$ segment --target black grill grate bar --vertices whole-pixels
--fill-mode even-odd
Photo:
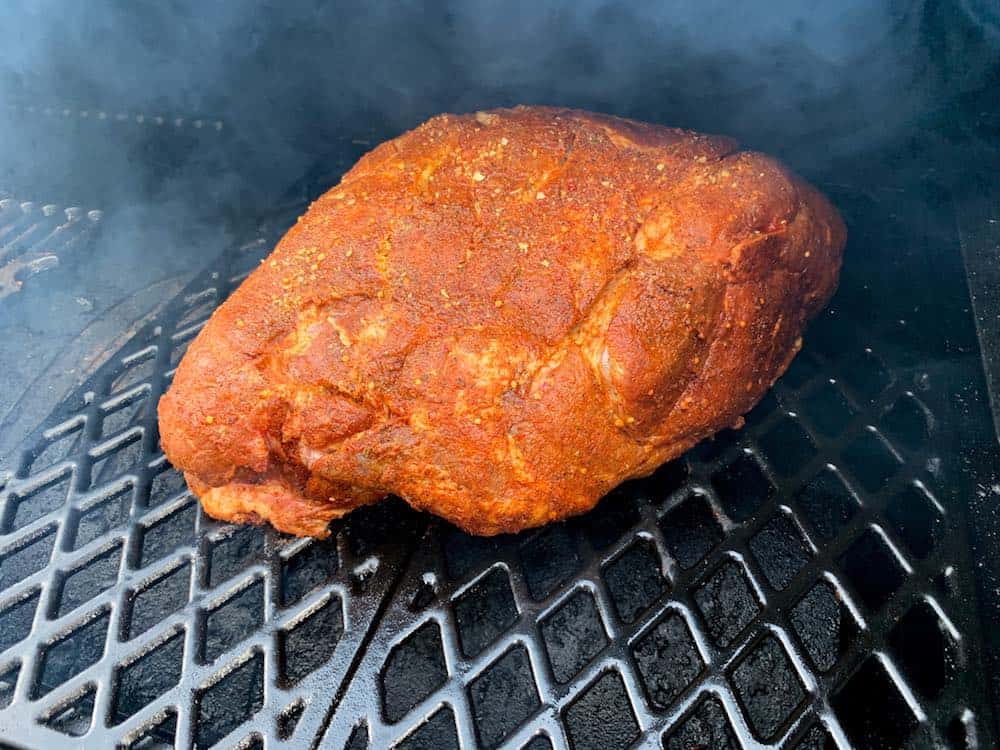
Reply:
[[[366,626],[355,640],[354,647],[341,679],[333,696],[323,701],[326,705],[321,718],[312,729],[309,735],[312,739],[310,746],[313,750],[321,746],[323,739],[330,736],[330,723],[341,704],[348,687],[354,682],[359,669],[363,666],[364,658],[368,652],[371,641],[384,624],[386,607],[392,602],[405,573],[410,569],[410,562],[417,551],[424,537],[423,533],[416,537],[412,546],[407,549],[404,557],[393,569],[387,572],[389,580],[384,595],[373,609]],[[337,541],[343,560],[348,553],[342,538]],[[328,684],[326,693],[330,692]],[[350,734],[350,727],[346,732]]]
[[[293,612],[278,612],[274,603],[275,595],[265,593],[265,599],[273,603],[265,606],[271,617],[238,645],[227,656],[231,666],[241,664],[255,653],[267,653],[264,663],[265,674],[263,711],[276,713],[293,701],[296,695],[303,693],[322,703],[318,697],[328,693],[330,686],[327,677],[318,671],[307,676],[290,691],[279,686],[278,667],[272,646],[277,632],[306,616],[333,595],[348,603],[344,610],[345,633],[337,648],[342,657],[357,645],[357,639],[349,636],[362,630],[367,619],[364,605],[360,598],[353,596],[347,586],[339,582],[332,582],[304,597]],[[116,733],[136,733],[150,724],[149,713],[156,715],[170,708],[177,708],[177,747],[190,747],[194,742],[193,706],[185,699],[191,686],[203,688],[216,682],[221,675],[217,663],[200,664],[196,656],[200,652],[197,629],[189,626],[197,610],[223,600],[247,586],[252,579],[261,577],[267,569],[264,565],[252,565],[223,589],[213,590],[211,601],[195,592],[188,604],[163,623],[176,623],[178,627],[187,624],[182,682],[117,727]],[[317,711],[304,711],[296,731],[319,732],[321,717]],[[225,747],[227,742],[238,746],[244,739],[244,727],[237,727],[230,737],[221,739],[219,747]],[[138,654],[147,652],[146,646],[163,638],[157,635],[149,637],[139,648],[139,638],[126,644]],[[276,728],[274,736],[264,735],[269,742],[277,742]],[[208,558],[204,555],[195,555],[195,564]]]
[[[872,645],[872,639],[864,634],[851,645],[850,651],[841,658],[838,668],[820,678],[823,689],[799,668],[805,657],[798,645],[784,635],[790,625],[785,620],[789,606],[794,603],[795,586],[767,595],[755,585],[765,613],[758,621],[775,634],[795,657],[796,670],[806,685],[812,710],[801,711],[795,719],[783,732],[782,738],[792,737],[817,715],[839,736],[843,736],[829,702],[821,697],[856,669]],[[598,594],[596,598],[605,626],[618,648],[610,647],[574,681],[577,685],[594,680],[610,666],[624,664],[619,660],[627,658],[626,648],[638,638],[637,634],[625,641],[611,614],[610,598],[599,572],[601,562],[614,557],[619,551],[633,542],[637,535],[626,532],[611,550],[599,556],[587,555],[592,563],[581,571],[581,575],[592,580],[591,591]],[[472,674],[518,642],[528,646],[538,637],[521,640],[522,635],[531,636],[531,624],[553,604],[547,600],[538,607],[533,607],[511,552],[501,558],[507,561],[502,566],[509,574],[520,614],[518,622],[508,634],[473,660],[468,668]],[[877,518],[875,509],[864,504],[850,526],[843,528],[834,544],[821,545],[807,536],[813,558],[796,576],[796,580],[806,580],[835,565],[837,559],[856,535],[851,533],[873,526]],[[701,639],[699,645],[707,655],[709,678],[705,685],[717,688],[718,693],[725,694],[725,703],[738,724],[743,722],[739,711],[735,711],[724,678],[725,671],[752,645],[729,655]],[[874,615],[874,623],[883,634],[908,605],[911,592],[926,586],[930,579],[907,575],[907,581],[894,596],[895,605],[893,614]],[[689,617],[693,617],[693,604],[690,600],[689,584],[694,582],[705,569],[716,565],[719,561],[712,555],[692,570],[678,575],[676,566],[666,565],[675,587],[674,597],[687,600]],[[676,497],[658,512],[648,503],[643,503],[638,526],[650,529],[651,533],[639,533],[655,542],[663,560],[672,560],[658,534],[656,521],[678,502]],[[758,518],[755,522],[732,525],[727,536],[727,547],[745,550],[747,541],[763,526],[766,518]],[[529,647],[536,679],[543,674],[550,684],[540,683],[541,693],[559,699],[560,693],[569,694],[570,688],[560,689],[552,680],[544,654],[539,654]],[[892,388],[867,409],[860,409],[855,421],[863,428],[881,408],[892,403],[899,394]],[[878,495],[884,501],[895,490],[914,480],[917,473],[900,472]],[[682,702],[664,717],[667,726],[681,716],[703,693],[699,693]],[[627,688],[634,703],[646,703],[642,692],[631,678],[631,669],[618,670],[625,677]],[[763,575],[752,555],[727,553],[751,568],[752,581],[763,580]],[[799,473],[807,475],[837,457],[820,450],[812,462]],[[714,491],[709,482],[694,484],[712,503],[715,513],[725,518]],[[413,726],[418,725],[438,704],[430,697],[414,711]],[[459,582],[454,594],[465,591],[486,573],[480,572]],[[776,486],[784,484],[767,467],[767,460],[754,450],[756,456]],[[446,648],[447,662],[462,661],[456,645]],[[913,570],[895,542],[891,546],[909,574]],[[460,725],[468,709],[455,702],[451,703]],[[640,620],[638,631],[662,613],[662,608]],[[774,414],[760,426],[761,431],[780,418],[781,414]],[[915,711],[921,724],[928,725],[927,716],[921,711]],[[708,474],[713,465],[721,464],[721,459],[703,466],[703,473]],[[863,624],[859,608],[851,602],[849,606]],[[929,726],[929,731],[938,741],[942,740],[935,727]],[[442,622],[444,633],[450,632],[455,624]],[[829,576],[840,591],[844,589],[839,579]],[[880,655],[881,660],[896,671],[888,657]],[[453,696],[457,694],[446,685],[442,692]],[[456,676],[465,674],[460,665],[455,672]],[[699,638],[699,627],[691,629]],[[564,706],[557,702],[555,707],[560,711]],[[525,726],[536,726],[529,719]],[[657,721],[657,731],[664,725]],[[845,434],[849,435],[852,429],[848,427]],[[439,569],[438,575],[443,576],[444,571]],[[911,702],[913,696],[904,696]],[[465,681],[457,679],[459,686]],[[883,533],[891,541],[891,535]],[[881,526],[874,527],[884,532]]]
[[[516,553],[510,550],[487,570],[462,580],[448,595],[453,599],[472,586],[491,570],[501,568],[509,574],[519,613],[518,621],[507,633],[472,659],[465,659],[449,634],[457,632],[450,607],[434,613],[411,628],[397,632],[390,645],[398,645],[429,619],[441,624],[446,661],[452,676],[441,689],[413,708],[409,729],[414,728],[439,706],[441,692],[455,696],[462,694],[463,685],[515,644],[527,647],[532,665],[541,693],[556,700],[549,710],[556,717],[580,691],[579,686],[591,684],[613,667],[623,676],[633,704],[649,708],[643,691],[634,681],[631,670],[626,668],[630,648],[666,610],[682,612],[688,622],[697,622],[690,585],[699,579],[705,568],[717,567],[721,559],[734,559],[754,569],[753,556],[729,552],[712,556],[674,580],[673,602],[653,609],[634,624],[621,626],[616,622],[610,597],[600,572],[602,559],[591,557],[591,563],[579,571],[581,582],[569,590],[534,603],[516,564]],[[570,685],[560,685],[553,679],[546,655],[541,652],[535,622],[581,588],[594,594],[601,617],[612,641]],[[720,649],[705,639],[698,625],[690,628],[706,664],[705,688],[725,697],[724,702],[732,713],[734,705],[726,686],[725,673],[758,639],[739,650]],[[794,587],[767,595],[754,584],[755,590],[769,616],[759,616],[755,621],[776,635],[801,664],[805,656],[799,647],[783,634],[790,626],[781,618],[793,602]],[[832,688],[859,665],[871,644],[865,639],[854,642],[837,669],[820,679],[824,687]],[[649,739],[682,716],[704,694],[702,689],[681,700],[654,725],[643,729]],[[798,668],[809,693],[813,713],[822,717],[831,727],[837,722],[828,703],[819,696],[816,683]],[[729,546],[741,546],[762,523],[739,528],[726,539]],[[823,571],[835,558],[835,552],[813,561],[800,575]],[[781,737],[791,736],[813,718],[809,711],[802,711]],[[636,538],[627,533],[602,558],[611,559]],[[468,707],[453,699],[451,705],[460,724],[468,718]],[[523,738],[518,732],[505,744],[514,747],[531,736],[533,729],[525,729]],[[670,510],[668,503],[659,514],[647,503],[642,514],[654,520]],[[406,722],[385,738],[405,734]],[[434,570],[439,580],[446,580],[442,568]],[[537,720],[528,720],[524,727],[537,727]],[[409,580],[418,581],[421,576],[409,575]],[[379,734],[371,736],[377,748]],[[844,548],[851,539],[845,532]],[[640,531],[640,538],[654,536]],[[910,588],[919,588],[919,582],[914,582]],[[646,527],[659,528],[655,522]],[[762,577],[757,570],[754,579]]]
[[[666,712],[658,712],[655,724],[642,719],[653,712],[629,665],[629,649],[665,611],[680,612],[689,624],[697,621],[693,602],[674,601],[655,607],[637,622],[623,627],[617,624],[611,600],[599,572],[597,561],[579,570],[580,583],[565,592],[534,603],[521,576],[510,576],[519,618],[509,630],[474,658],[465,659],[453,634],[458,632],[451,607],[442,608],[404,629],[388,618],[385,623],[394,635],[386,644],[386,650],[403,643],[413,632],[430,620],[441,625],[442,643],[450,676],[443,686],[412,708],[408,719],[393,727],[390,733],[381,734],[378,727],[371,728],[371,747],[378,747],[416,728],[441,705],[442,693],[455,714],[460,740],[473,742],[471,713],[464,686],[509,649],[521,645],[527,650],[540,694],[550,697],[519,729],[504,741],[504,747],[519,747],[537,732],[541,722],[557,747],[570,747],[558,718],[584,688],[612,669],[622,676],[632,705],[646,707],[637,716],[644,741],[655,742],[664,725],[670,725],[702,698],[706,691],[721,695],[735,725],[744,722],[726,684],[725,671],[760,639],[729,655],[709,644],[698,626],[690,627],[705,664],[706,679],[695,692],[689,691]],[[535,622],[581,588],[593,593],[610,642],[570,684],[562,685],[555,680],[540,641]],[[818,695],[807,674],[799,669],[816,713],[835,723],[831,710]],[[412,565],[407,580],[416,583],[422,576],[413,574],[431,567],[440,580],[446,580],[443,569],[432,558]],[[793,654],[803,656],[769,617],[760,620]],[[335,723],[328,734],[341,737],[353,716],[348,705],[343,705],[343,723]],[[517,570],[513,552],[501,556],[491,569]],[[804,710],[781,736],[788,737],[813,718]],[[442,590],[441,599],[453,598],[479,580],[479,576],[450,590]],[[397,602],[405,601],[417,591],[416,585],[400,590]],[[366,675],[378,675],[377,665]],[[433,549],[435,545],[426,543],[421,547]],[[744,726],[744,737],[750,731]]]
[[[71,496],[59,511],[55,545],[48,567],[63,570],[73,570],[72,563],[88,560],[120,544],[122,548],[116,580],[127,589],[147,576],[130,569],[128,547],[134,543],[136,524],[142,512],[135,501],[135,487],[139,478],[135,475],[126,475],[121,479],[133,485],[128,524],[122,532],[102,535],[81,549],[72,552],[69,517],[79,504],[73,501],[73,493],[86,494],[90,487],[90,477],[93,454],[88,452],[79,456],[73,476]],[[42,585],[42,599],[36,611],[32,634],[44,641],[50,641],[67,630],[66,625],[81,613],[73,611],[56,620],[46,621],[45,613],[56,612],[60,593],[45,581],[45,568],[18,585],[22,588],[33,578],[38,578]],[[118,589],[113,586],[88,602],[90,608],[111,607],[111,619],[105,639],[105,652],[109,649],[116,636],[123,629],[120,620],[124,608],[117,605]],[[85,409],[83,430],[93,444],[99,441],[101,428],[100,405],[90,398]],[[57,699],[60,694],[72,694],[73,690],[101,673],[99,661],[66,682],[53,696]],[[109,716],[110,695],[109,685],[97,678],[98,689],[95,697],[94,716]],[[32,651],[25,659],[21,674],[32,675],[40,674],[40,652]],[[153,378],[149,386],[150,403],[154,404],[162,393],[162,380]],[[32,679],[22,679],[18,681],[16,699],[25,700],[28,696]],[[155,420],[155,411],[148,409],[144,420],[149,428]],[[155,429],[146,429],[143,440],[156,440]],[[161,347],[156,354],[159,365],[167,355]],[[143,455],[149,455],[155,447],[146,443]],[[204,563],[204,557],[195,555],[195,567]],[[27,470],[26,459],[22,464],[22,470]],[[52,518],[46,517],[51,524]]]
[[[184,694],[191,684],[200,684],[215,673],[210,666],[200,667],[192,662],[193,655],[197,653],[195,629],[189,626],[186,632],[185,654],[189,656],[184,666],[184,683],[145,706],[141,715],[133,716],[114,729],[117,735],[137,736],[167,710],[174,710],[178,718],[178,743],[189,742],[192,736],[192,705],[184,700]],[[146,516],[133,514],[127,532],[104,536],[86,547],[71,553],[61,553],[66,543],[61,537],[50,567],[57,565],[64,560],[86,559],[88,551],[108,545],[108,539],[135,544],[135,522],[141,520],[146,523],[168,515],[171,511],[187,502],[186,495],[181,495],[172,502],[151,511],[144,509]],[[207,551],[208,539],[201,534],[206,520],[199,515],[197,530],[202,540],[197,554],[193,556],[194,569],[198,572],[191,578],[192,594],[188,606],[157,627],[162,632],[163,627],[188,623],[199,600],[197,589],[207,581]],[[313,594],[298,605],[300,615],[303,607],[309,608],[313,600],[323,600],[332,591],[339,593],[341,600],[352,604],[345,619],[349,633],[356,633],[363,629],[365,616],[363,598],[349,595],[345,586],[328,585],[324,592]],[[126,569],[119,578],[119,586],[128,589],[141,580],[147,580],[177,564],[176,556],[138,571]],[[263,649],[270,641],[269,635],[299,615],[288,614],[275,617],[268,628],[261,629],[253,639],[243,644],[244,654],[253,652],[253,648]],[[98,675],[100,667],[94,666],[78,675],[50,696],[49,700],[59,701],[63,694],[70,700],[76,695],[75,686],[88,684],[87,679]],[[276,670],[273,663],[268,668],[265,710],[283,708],[274,704],[283,702],[286,691],[275,687]],[[289,696],[305,690],[311,695],[321,695],[330,687],[314,673],[297,685],[295,691],[287,691]],[[124,645],[121,650],[142,652],[144,648],[162,640],[156,633],[148,633]],[[299,731],[318,733],[320,720],[319,711],[305,711],[299,722]],[[94,441],[100,429],[99,420],[95,419],[94,407],[91,403],[85,423],[89,438]],[[108,713],[108,690],[103,690],[103,696],[98,695],[95,716],[100,717]],[[112,603],[116,595],[107,593],[102,597],[92,599],[87,603],[90,608]],[[77,456],[75,462],[66,462],[70,466],[89,468],[88,456]],[[261,575],[266,569],[262,566],[251,566],[243,575]],[[358,646],[354,638],[345,638],[340,650],[345,650]],[[43,621],[36,618],[34,636],[44,635]],[[156,350],[161,366],[167,355],[167,349],[159,346]],[[38,526],[43,528],[52,526],[53,517],[50,513]],[[66,514],[74,503],[69,503],[60,516],[61,527],[65,528]],[[27,473],[30,457],[25,457],[19,473],[23,476]],[[340,549],[342,560],[351,560],[341,539]],[[268,594],[268,613],[274,614],[274,598]],[[109,629],[112,634],[122,629],[116,621]],[[31,682],[23,677],[20,683],[22,692]],[[154,467],[161,459],[155,455],[147,464]],[[272,568],[268,571],[274,580],[276,560],[272,560]],[[23,541],[25,532],[30,532],[31,528],[19,530],[19,536]],[[33,671],[34,665],[29,663],[22,673]],[[377,587],[378,580],[369,582],[369,588]],[[239,588],[240,579],[232,583],[232,588]],[[4,593],[6,601],[14,591],[10,590]],[[109,383],[116,376],[112,374],[104,379]],[[133,558],[135,553],[125,555],[126,560]],[[79,483],[85,489],[89,483],[85,481]],[[93,732],[100,732],[99,721]],[[38,607],[38,613],[42,612],[45,607]],[[273,654],[274,650],[268,647],[267,652]]]
[[[149,565],[141,556],[164,554],[139,532],[193,502],[167,474],[163,482],[152,407],[185,343],[227,289],[223,279],[243,277],[225,269],[199,280],[163,314],[163,328],[149,327],[114,360],[154,358],[124,377],[125,363],[107,366],[52,421],[43,438],[69,448],[70,459],[55,464],[76,471],[65,506],[4,534],[4,553],[62,519],[58,546],[46,572],[71,571],[115,538],[125,541],[125,567],[114,588],[55,620],[46,620],[17,650],[38,651],[40,635],[75,625],[105,608],[120,609],[100,667],[89,667],[36,702],[15,697],[6,717],[27,709],[33,719],[74,698],[81,688],[105,681],[86,742],[101,746],[136,738],[167,713],[177,716],[177,746],[189,746],[199,734],[197,692],[247,656],[262,654],[261,707],[215,746],[244,747],[251,737],[280,749],[276,717],[293,702],[306,701],[292,741],[340,748],[354,726],[366,724],[374,747],[391,746],[445,704],[463,745],[496,740],[473,690],[502,675],[495,667],[518,650],[516,683],[539,694],[537,703],[522,704],[520,725],[507,722],[501,746],[516,749],[541,731],[563,748],[576,736],[572,707],[613,671],[620,697],[630,702],[638,744],[656,746],[711,695],[744,747],[762,747],[754,732],[790,748],[819,723],[845,747],[859,730],[840,697],[854,674],[877,664],[919,727],[913,742],[939,744],[957,708],[974,707],[980,723],[990,717],[975,691],[982,680],[971,595],[960,481],[949,474],[958,444],[946,426],[963,424],[948,399],[952,359],[924,373],[893,342],[894,324],[863,333],[885,350],[862,353],[857,322],[847,319],[859,287],[846,277],[847,307],[814,329],[819,351],[809,350],[750,417],[746,428],[693,451],[660,477],[629,484],[593,518],[613,524],[608,534],[587,518],[483,546],[457,537],[436,521],[419,544],[397,540],[379,552],[337,527],[338,573],[317,589],[310,583],[282,608],[283,577],[310,555],[290,559],[311,544],[259,533],[260,553],[244,560],[224,538],[242,533],[185,511],[185,543]],[[181,624],[186,628],[182,682],[112,728],[104,726],[117,668],[146,655]],[[441,687],[420,686],[420,704],[382,715],[380,676],[389,651],[431,620],[438,624]],[[278,634],[333,596],[342,608],[344,630],[330,662],[288,690],[279,677],[287,665]],[[686,632],[703,672],[658,699],[632,651],[673,631],[658,630],[666,614]],[[897,642],[907,617],[914,628],[942,623],[943,641],[954,642],[960,669],[938,688],[914,681],[913,663]],[[152,593],[149,583],[187,564],[187,604],[129,640],[118,643],[132,592]],[[263,623],[249,637],[238,632],[210,666],[199,662],[207,642],[205,612],[262,577],[253,615]],[[799,684],[798,705],[772,704],[774,720],[755,715],[740,669],[779,650],[788,663],[776,670]],[[835,594],[835,636],[846,642],[828,657],[797,628],[793,609],[819,580]],[[135,480],[127,522],[73,551],[75,519],[86,509],[95,509],[129,478]],[[573,622],[573,596],[607,637],[570,666],[561,665],[547,634],[556,621]],[[802,500],[796,491],[828,462],[858,504],[826,521],[813,505],[828,489]],[[696,557],[680,548],[663,518],[681,519],[695,505],[718,523]],[[895,511],[907,497],[897,492],[925,483],[930,535],[948,535],[923,542]],[[494,632],[463,644],[469,623],[459,617],[485,605],[502,578],[504,595]],[[728,627],[743,626],[742,634],[720,636],[705,596],[746,596]],[[873,559],[901,571],[876,600],[856,569]],[[143,460],[131,468],[104,454],[141,427]],[[621,571],[662,589],[635,610],[623,598]],[[104,421],[104,415],[144,394],[143,386],[111,384],[151,380],[156,386],[139,414],[125,410]],[[26,458],[6,489],[14,493],[44,478]],[[35,745],[63,738],[31,721],[15,739]],[[737,588],[707,590],[729,564],[743,572]],[[381,560],[367,584],[346,576],[372,554]],[[761,552],[772,541],[791,555],[783,572]],[[843,414],[831,422],[818,411],[833,395],[842,398]],[[871,469],[857,446],[898,455]],[[55,601],[58,577],[40,593],[35,619]],[[38,589],[17,583],[3,592],[4,606]],[[241,567],[210,575],[213,555],[224,562],[233,553]],[[91,490],[91,475],[100,461],[108,481]],[[925,432],[906,417],[926,411]],[[544,556],[573,555],[546,570]],[[37,667],[28,665],[18,681],[26,686]],[[88,423],[73,434],[82,407]],[[858,543],[874,539],[877,553]],[[827,376],[847,377],[831,387]]]
[[[122,585],[123,595],[121,605],[124,614],[131,616],[133,604],[129,601],[138,592],[146,590],[152,582],[157,582],[186,567],[193,568],[195,555],[182,553],[159,560],[136,572],[132,579],[135,583]],[[124,649],[133,649],[138,653],[145,653],[149,651],[152,644],[158,642],[160,638],[156,631],[161,628],[167,630],[183,627],[190,615],[189,608],[197,593],[193,576],[189,576],[187,592],[188,606],[183,607],[172,613],[166,613],[155,627],[127,638],[124,628],[120,629],[116,635]]]
[[[603,590],[603,582],[595,585],[595,592],[599,593],[598,600],[606,626],[611,629],[613,637],[617,638],[619,634],[614,628],[614,619],[610,613],[610,606],[607,592]],[[519,601],[527,603],[522,609],[522,613],[538,610],[535,614],[541,613],[541,609],[531,604],[531,600],[526,591],[522,577],[515,573],[511,576],[515,589],[515,595]],[[87,677],[86,673],[67,685],[62,692],[69,694],[75,693],[73,689],[86,682]],[[488,651],[481,661],[487,663],[492,657],[501,653],[508,644],[503,644]],[[547,667],[545,658],[536,654],[536,674],[544,673]],[[741,531],[736,531],[736,537],[748,537],[758,526],[749,526]],[[631,541],[627,536],[626,541],[620,541],[607,557],[613,556],[620,548],[624,548]],[[863,526],[868,520],[862,512],[854,523],[859,526]],[[644,516],[655,517],[655,512],[646,504],[643,511]],[[665,561],[671,559],[662,544],[657,544]],[[599,674],[607,665],[600,664],[590,670],[595,674]],[[838,553],[838,548],[827,547],[829,557],[833,558]],[[702,566],[700,566],[684,577],[694,578]],[[706,496],[712,496],[712,491],[708,485],[702,488]],[[593,574],[597,572],[597,563],[592,563],[588,572]],[[772,597],[771,603],[777,611],[782,606]],[[520,570],[516,564],[507,566],[507,571],[515,571]],[[599,582],[603,579],[598,575],[593,575],[594,580]],[[95,546],[107,543],[107,539],[102,539]],[[823,568],[823,566],[814,562],[811,567]],[[651,529],[657,529],[657,524],[648,524]],[[845,532],[842,537],[848,539],[852,536]],[[663,510],[669,509],[670,504],[666,503]],[[676,584],[683,585],[681,580],[675,580]],[[752,555],[748,563],[753,567]],[[197,556],[196,559],[204,559],[204,556]],[[799,575],[808,575],[805,571]],[[149,571],[144,571],[145,578]],[[897,478],[898,483],[904,481]],[[99,705],[103,705],[98,698]],[[655,537],[655,533],[649,536]],[[693,631],[698,632],[696,627]]]
[[[817,677],[820,694],[829,695],[853,673],[912,604],[920,592],[934,585],[933,576],[916,574],[889,530],[879,523],[878,512],[895,491],[912,483],[919,475],[911,469],[902,470],[879,491],[866,495],[881,500],[875,504],[863,502],[852,520],[845,524],[834,540],[821,545],[806,535],[814,554],[796,575],[796,580],[811,580],[821,576],[847,595],[842,598],[863,628],[841,655],[835,668]],[[840,557],[863,529],[874,529],[889,542],[898,561],[905,566],[908,575],[884,607],[874,613],[857,606],[858,595],[844,575],[835,577],[824,571],[837,570]],[[768,593],[758,622],[791,632],[788,614],[798,595],[796,587],[790,584],[782,591]],[[768,521],[762,515],[753,522],[741,524],[728,532],[726,546],[745,551],[748,540]],[[878,401],[860,414],[855,420],[861,427],[871,422],[874,414],[895,401],[899,393],[890,388]],[[937,743],[943,745],[946,741],[911,694],[907,699],[921,723]],[[840,729],[828,700],[820,698],[814,709],[829,727]],[[806,477],[837,457],[834,450],[824,455],[822,449],[809,468],[799,473]],[[752,554],[744,554],[739,557],[751,570],[754,580],[764,580],[763,573]],[[675,597],[688,600],[695,577],[687,576],[679,582]],[[722,512],[713,488],[708,483],[700,489],[712,497],[716,512]],[[881,662],[890,665],[894,677],[898,677],[898,671],[887,654],[877,652]],[[796,665],[806,656],[795,643],[790,650],[797,656]],[[723,671],[739,658],[734,654],[720,665]],[[944,695],[926,702],[931,705],[938,704],[947,705]],[[711,554],[695,571],[704,565],[715,566],[717,562]],[[767,467],[767,459],[754,449],[754,455],[763,466]],[[781,415],[771,415],[768,422],[776,421]],[[781,483],[769,472],[771,479],[780,487]],[[906,391],[897,384],[899,392]],[[850,434],[850,427],[843,434]],[[716,650],[709,644],[710,651]]]

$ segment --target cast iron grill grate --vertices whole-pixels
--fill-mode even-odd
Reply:
[[[202,747],[599,748],[662,744],[668,748],[991,746],[995,722],[987,693],[964,499],[973,489],[962,468],[962,439],[978,412],[957,409],[955,394],[974,391],[979,367],[961,274],[957,247],[932,248],[933,235],[916,220],[932,198],[837,192],[853,232],[841,290],[832,308],[810,330],[803,353],[739,431],[726,431],[646,479],[621,486],[585,517],[517,536],[475,539],[393,502],[356,513],[336,526],[330,541],[294,540],[264,529],[233,527],[208,520],[158,449],[154,408],[187,344],[217,305],[260,259],[300,207],[277,218],[274,229],[224,255],[38,429],[0,490],[0,730],[5,741],[30,747]],[[917,304],[928,287],[939,295],[930,310]]]
[[[0,192],[0,300],[20,291],[30,277],[55,268],[71,254],[80,249],[93,234],[102,217],[102,212],[98,210],[85,211],[75,206],[61,209],[55,204],[41,204],[31,201],[18,201]]]

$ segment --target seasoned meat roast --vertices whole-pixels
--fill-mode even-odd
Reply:
[[[846,233],[839,215],[823,195],[767,155],[739,150],[733,140],[573,110],[538,106],[440,116],[368,153],[290,229],[267,259],[213,315],[187,351],[158,410],[162,446],[215,518],[272,525],[291,534],[325,536],[330,520],[392,493],[477,535],[513,532],[586,511],[620,481],[645,475],[723,427],[738,425],[800,349],[803,327],[827,302],[835,289]]]

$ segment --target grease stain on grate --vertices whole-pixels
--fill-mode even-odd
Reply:
[[[98,661],[104,653],[107,633],[110,619],[110,610],[104,609],[78,624],[66,635],[42,647],[36,669],[37,675],[32,686],[31,693],[33,699],[40,698]]]
[[[839,558],[840,565],[846,576],[865,604],[871,609],[877,609],[884,605],[905,579],[905,572],[898,559],[889,547],[883,536],[872,527],[862,533]]]
[[[755,735],[762,740],[771,740],[783,726],[787,726],[795,713],[804,703],[806,695],[803,685],[780,642],[772,635],[768,635],[754,646],[730,673],[730,680],[742,708]]]
[[[607,748],[627,748],[639,738],[639,725],[620,674],[616,671],[607,671],[587,688],[565,712],[565,724],[572,750],[603,750]]]
[[[686,570],[695,566],[711,551],[722,542],[724,535],[722,527],[706,498],[700,492],[692,492],[676,507],[665,513],[659,524],[668,550],[682,569]]]
[[[206,662],[213,662],[221,655],[255,632],[264,621],[264,589],[263,580],[258,578],[204,614],[205,626],[201,659]]]
[[[652,542],[646,539],[639,539],[634,542],[620,555],[604,567],[603,574],[617,614],[622,621],[631,623],[666,591],[667,585],[662,573],[660,559]]]
[[[663,743],[665,750],[691,750],[698,748],[717,750],[741,750],[742,746],[737,738],[721,703],[715,696],[707,696],[700,701],[692,711],[679,721],[675,729],[667,734]]]
[[[609,641],[591,592],[579,589],[558,606],[556,610],[540,621],[539,628],[555,679],[561,683],[568,682],[603,650]]]
[[[122,544],[119,542],[109,549],[99,553],[69,572],[57,574],[53,594],[50,600],[49,617],[62,617],[112,587],[117,583],[121,561]]]
[[[459,639],[463,654],[469,658],[476,655],[513,625],[518,615],[508,577],[504,570],[498,567],[493,569],[466,591],[456,598],[453,604]]]
[[[651,704],[657,709],[663,710],[669,708],[682,693],[693,684],[705,668],[687,623],[681,615],[669,610],[649,631],[638,640],[632,648],[632,654],[642,683]]]
[[[434,713],[428,720],[397,744],[393,746],[394,750],[459,750],[459,745],[454,715],[451,709],[445,706]]]
[[[738,454],[735,460],[725,466],[712,476],[712,483],[716,490],[724,511],[733,521],[742,522],[752,517],[776,490],[765,475],[754,457],[745,451]]]
[[[206,686],[196,693],[195,700],[196,725],[194,747],[200,750],[210,747],[248,720],[262,708],[264,697],[264,661],[262,652],[254,651],[250,657],[234,667],[228,667]]]
[[[771,586],[779,591],[785,589],[798,573],[809,561],[811,554],[808,544],[789,514],[778,512],[749,540],[749,546],[754,557]]]
[[[876,657],[870,656],[833,697],[831,702],[840,724],[855,747],[891,750],[905,747],[918,722],[907,702],[901,694],[896,684]]]
[[[96,689],[94,685],[88,685],[81,694],[67,702],[61,704],[43,715],[39,720],[42,724],[63,734],[73,737],[80,737],[87,733],[90,728],[92,722],[95,703]]]
[[[798,637],[809,658],[820,672],[826,672],[833,668],[850,647],[858,633],[860,628],[849,609],[843,602],[837,589],[828,580],[821,580],[808,591],[797,604],[792,607],[789,617],[793,630]]]
[[[13,602],[0,606],[0,653],[28,637],[30,633],[40,597],[40,590],[36,588],[31,590],[28,594]]]
[[[279,647],[282,681],[286,684],[296,684],[324,664],[331,658],[344,631],[343,606],[339,597],[331,593],[322,603],[289,627],[279,631]]]
[[[29,537],[18,540],[16,545],[4,552],[0,557],[0,590],[4,590],[38,572],[47,566],[54,548],[55,538],[57,527],[53,525],[44,528],[40,532]]]
[[[564,523],[544,529],[519,548],[519,555],[525,580],[531,597],[536,600],[544,599],[575,572],[580,563],[580,558]]]
[[[184,560],[181,565],[173,568],[163,575],[145,584],[134,593],[125,597],[125,612],[122,618],[123,639],[128,640],[148,630],[182,607],[188,602],[190,586],[191,566],[189,561]]]
[[[397,722],[416,705],[445,682],[447,674],[442,647],[440,629],[436,622],[427,622],[408,636],[390,652],[380,677],[383,710],[387,720],[391,723]]]
[[[179,630],[164,641],[142,654],[133,661],[117,668],[113,677],[113,697],[109,719],[112,725],[119,724],[168,691],[180,682],[184,647],[184,630]]]
[[[706,630],[719,647],[728,648],[761,611],[761,605],[742,565],[734,560],[729,560],[717,569],[700,585],[695,589],[694,599],[698,609],[704,618]]]
[[[483,747],[488,748],[496,747],[530,717],[539,706],[540,702],[529,658],[525,647],[517,644],[488,666],[470,682],[468,690],[476,734]]]

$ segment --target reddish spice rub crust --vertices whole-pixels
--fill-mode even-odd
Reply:
[[[292,534],[325,536],[329,520],[393,493],[478,535],[512,532],[586,511],[622,480],[645,475],[723,427],[738,424],[796,355],[804,326],[830,299],[836,284],[846,232],[838,213],[819,192],[766,155],[738,150],[732,140],[589,113],[543,106],[440,116],[368,153],[336,186],[315,202],[264,262],[215,313],[188,350],[159,409],[162,445],[211,516],[241,522],[266,522]]]

